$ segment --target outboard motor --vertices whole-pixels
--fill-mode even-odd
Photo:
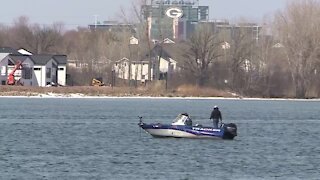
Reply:
[[[237,128],[236,124],[232,123],[228,123],[230,124],[224,124],[223,129],[224,127],[224,134],[223,138],[226,139],[233,139],[236,135],[237,137]]]
[[[142,120],[142,117],[140,116],[138,116],[140,120],[139,121],[139,122],[138,124],[141,128],[144,124]]]

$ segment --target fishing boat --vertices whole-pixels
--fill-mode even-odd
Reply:
[[[186,138],[202,138],[223,139],[234,139],[235,136],[237,136],[237,126],[233,123],[226,124],[224,123],[221,124],[220,128],[206,127],[199,124],[193,125],[191,119],[187,113],[180,113],[174,120],[171,124],[167,124],[155,123],[148,124],[143,122],[141,117],[138,125],[144,130],[148,133],[154,137],[163,137]]]

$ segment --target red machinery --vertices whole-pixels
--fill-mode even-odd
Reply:
[[[16,71],[17,70],[22,68],[22,62],[20,61],[18,61],[15,66],[11,73],[8,75],[7,81],[7,85],[16,85],[17,83],[15,79],[15,76],[14,75]]]

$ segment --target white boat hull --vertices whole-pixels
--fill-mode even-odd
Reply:
[[[146,129],[144,130],[153,136],[162,137],[169,137],[186,138],[196,138],[197,136],[193,134],[177,130],[167,129]]]
[[[183,138],[202,138],[209,139],[207,138],[214,139],[221,139],[221,137],[214,136],[210,135],[197,135],[190,133],[179,130],[169,129],[144,129],[146,132],[155,137],[166,137]]]

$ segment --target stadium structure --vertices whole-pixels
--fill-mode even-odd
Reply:
[[[209,6],[199,6],[199,0],[150,0],[146,2],[146,4],[141,6],[141,14],[144,19],[148,25],[148,32],[151,39],[156,39],[160,40],[165,38],[180,39],[187,39],[195,30],[196,25],[200,22],[209,20]]]

